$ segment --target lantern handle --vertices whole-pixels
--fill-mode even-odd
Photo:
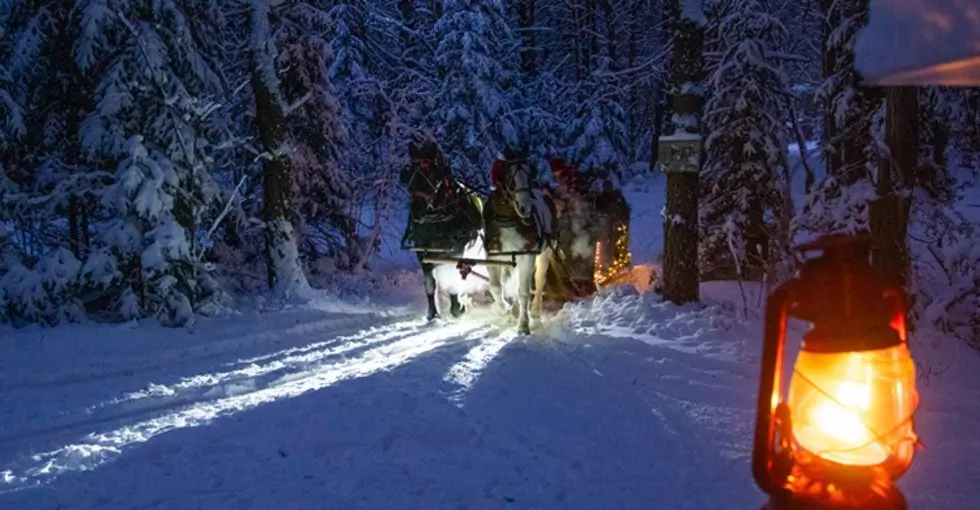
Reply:
[[[782,489],[782,482],[773,479],[775,425],[774,418],[778,405],[783,401],[781,384],[784,360],[785,342],[789,308],[793,301],[794,290],[798,280],[791,280],[776,288],[769,297],[766,304],[760,388],[758,394],[756,424],[753,457],[753,475],[757,484],[768,494],[775,495]]]
[[[907,318],[907,314],[909,298],[907,293],[901,287],[895,286],[891,286],[885,289],[883,298],[892,306],[892,316],[889,325],[897,332],[901,342],[907,345],[908,339]]]

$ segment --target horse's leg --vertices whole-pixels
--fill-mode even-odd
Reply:
[[[458,294],[451,293],[449,294],[450,304],[450,313],[454,318],[458,318],[463,315],[466,311],[466,307],[461,304],[459,298]]]
[[[495,309],[502,315],[506,313],[506,309],[504,303],[502,291],[502,269],[492,265],[488,267],[490,283],[489,281],[489,290],[493,299]]]
[[[529,319],[529,311],[531,288],[532,282],[534,278],[535,262],[536,255],[522,255],[518,257],[518,266],[519,288],[518,292],[519,316],[518,333],[524,335],[530,334]]]
[[[431,321],[439,317],[436,305],[436,281],[434,275],[434,271],[435,265],[422,262],[423,279],[427,302],[428,309],[427,314],[427,320]],[[423,256],[419,252],[420,263]]]
[[[543,299],[552,252],[551,248],[545,248],[541,253],[535,257],[534,280],[534,296],[531,309],[532,318],[541,318]]]

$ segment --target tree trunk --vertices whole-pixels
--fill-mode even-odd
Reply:
[[[69,243],[70,250],[77,259],[81,259],[79,222],[78,213],[79,206],[77,198],[73,195],[69,197],[68,208]]]
[[[284,103],[276,84],[269,83],[278,78],[263,73],[275,72],[275,55],[271,54],[266,42],[272,35],[268,10],[257,7],[261,5],[268,8],[268,4],[258,3],[252,7],[253,25],[253,36],[256,46],[252,48],[252,65],[251,82],[255,98],[256,114],[255,120],[264,154],[262,159],[263,175],[263,216],[267,249],[266,254],[270,288],[279,298],[305,297],[309,290],[309,285],[303,272],[299,258],[295,234],[288,217],[289,191],[291,180],[291,160],[287,150],[289,134]],[[266,29],[271,33],[264,33]]]
[[[91,250],[91,244],[89,224],[89,206],[85,203],[81,209],[81,220],[80,224],[81,238],[81,244],[80,251],[83,256],[87,256]]]
[[[524,47],[521,52],[521,66],[524,75],[530,77],[536,76],[536,70],[537,42],[535,24],[536,0],[524,0],[517,6],[518,14],[518,22],[522,31],[521,35]]]
[[[666,93],[666,89],[663,78],[659,78],[654,89],[655,101],[652,130],[652,141],[649,170],[655,170],[659,161],[659,156],[658,145],[660,136],[663,134],[664,120],[668,106],[668,101],[665,100]]]
[[[586,63],[587,67],[587,72],[590,73],[597,68],[596,63],[599,51],[599,42],[597,37],[598,31],[597,20],[598,22],[596,0],[586,0],[586,23],[587,29],[585,36],[588,42],[587,57]]]
[[[891,152],[891,159],[882,159],[879,167],[877,185],[878,198],[870,206],[870,227],[875,241],[872,253],[872,263],[897,285],[907,290],[909,266],[908,227],[911,204],[910,195],[915,170],[918,164],[918,89],[911,87],[893,87],[886,91],[886,140]]]
[[[825,19],[822,32],[822,50],[821,61],[823,78],[827,79],[835,74],[836,66],[839,56],[835,46],[829,44],[831,33],[840,23],[839,9],[834,7],[838,0],[820,0],[820,8]],[[833,102],[835,95],[828,97],[830,104],[825,105],[824,128],[822,135],[822,139],[827,165],[826,171],[829,176],[838,174],[843,165],[842,158],[838,145],[834,143],[838,130],[833,112]]]
[[[615,11],[613,4],[610,0],[602,0],[602,6],[604,19],[604,23],[606,30],[606,38],[607,54],[609,58],[611,66],[611,70],[619,70],[618,54],[616,45],[620,38],[617,33],[619,28],[615,22]]]
[[[630,159],[636,158],[639,154],[637,150],[637,142],[639,138],[639,131],[638,126],[641,118],[640,107],[637,94],[639,87],[635,86],[630,86],[628,94],[628,113],[629,145],[631,151]],[[626,27],[629,32],[626,68],[631,69],[636,65],[638,50],[637,32],[638,33],[639,24],[634,18]],[[631,2],[630,5],[631,12],[639,12],[639,10],[637,2]],[[649,168],[653,168],[652,160]]]
[[[410,30],[415,28],[415,10],[413,0],[398,0],[397,4],[401,17],[404,28],[400,31],[400,35],[402,48],[402,52],[406,52],[412,46],[413,42],[410,34]]]
[[[744,277],[750,280],[761,280],[768,262],[770,242],[768,229],[764,217],[764,207],[760,197],[755,196],[749,205],[745,237],[745,252],[744,256],[745,264]]]
[[[699,172],[668,172],[667,179],[666,217],[664,221],[665,250],[664,255],[664,282],[663,291],[666,299],[679,304],[699,300],[698,239],[698,212]],[[702,50],[704,29],[695,22],[682,17],[678,21],[672,65],[676,88],[673,92],[673,111],[682,121],[680,126],[675,123],[675,134],[687,133],[700,135],[700,120],[702,108],[702,99],[697,93],[702,80],[703,64]],[[674,0],[676,13],[682,12],[680,3],[685,0]],[[699,155],[698,171],[703,160],[703,149]]]

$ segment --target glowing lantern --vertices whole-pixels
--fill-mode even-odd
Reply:
[[[911,465],[917,441],[912,419],[919,400],[915,385],[915,368],[907,344],[904,295],[899,289],[889,285],[867,264],[870,245],[864,237],[829,236],[798,248],[803,251],[823,250],[822,256],[804,262],[796,278],[775,289],[767,304],[765,334],[752,470],[759,486],[771,496],[769,507],[774,510],[803,508],[836,509],[905,509],[905,499],[893,484]],[[788,398],[783,400],[783,365],[787,320],[790,316],[810,322],[790,379]]]

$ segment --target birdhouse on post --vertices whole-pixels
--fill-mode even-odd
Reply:
[[[868,84],[882,86],[980,86],[980,22],[980,3],[976,0],[870,0],[869,24],[857,34],[855,68]]]
[[[695,133],[679,132],[680,133],[659,137],[658,160],[663,170],[668,173],[677,172],[700,172],[700,156],[703,145],[703,140],[700,134]]]

